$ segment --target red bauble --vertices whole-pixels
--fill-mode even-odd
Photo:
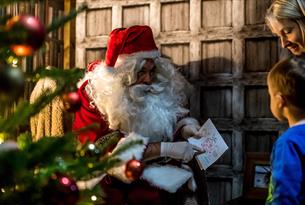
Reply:
[[[82,103],[81,104],[81,99],[78,93],[76,92],[71,92],[63,94],[62,99],[63,97],[63,104],[66,111],[70,112],[74,112],[78,110],[79,110],[80,107]]]
[[[126,165],[125,172],[126,177],[131,180],[135,180],[139,178],[142,174],[144,167],[144,166],[140,161],[133,159],[131,160],[129,160]]]
[[[59,173],[55,173],[57,174],[52,175],[48,183],[44,188],[43,186],[43,200],[44,204],[49,205],[76,205],[79,200],[80,196],[78,188],[76,182],[67,176],[63,174]]]
[[[14,31],[16,32],[20,31],[21,35],[14,35],[9,38],[10,42],[12,42],[11,49],[16,55],[21,56],[28,56],[33,54],[33,52],[42,46],[44,42],[46,34],[46,32],[45,28],[43,24],[37,17],[29,15],[22,15],[18,16],[15,16],[8,20],[6,26],[6,30],[9,31]]]

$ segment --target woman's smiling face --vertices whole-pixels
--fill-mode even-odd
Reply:
[[[298,24],[295,21],[287,19],[283,19],[269,18],[268,20],[269,26],[272,32],[281,39],[281,44],[283,48],[286,48],[290,50],[292,54],[297,56],[305,54],[305,47],[304,42],[301,31]]]

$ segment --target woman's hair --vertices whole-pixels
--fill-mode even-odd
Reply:
[[[305,110],[305,97],[304,93],[305,89],[305,60],[299,57],[294,57],[279,62],[271,69],[268,75],[269,86],[272,86],[275,91],[281,92],[286,99],[293,105],[301,109]]]
[[[294,21],[297,23],[300,29],[302,34],[303,42],[305,42],[305,0],[274,0],[270,7],[268,9],[266,13],[265,20],[266,23],[271,29],[270,22],[274,18],[278,20],[287,19]]]

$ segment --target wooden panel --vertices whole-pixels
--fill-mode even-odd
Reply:
[[[232,26],[232,1],[230,0],[203,0],[202,3],[202,13],[201,11],[202,17],[201,15],[202,22],[202,26],[203,28],[210,27],[227,26],[228,27]]]
[[[65,50],[64,48],[63,64],[63,68],[66,69],[70,68],[72,63],[73,65],[74,63],[75,62],[71,63],[71,60],[74,53],[74,49],[72,45],[73,45],[71,41],[74,37],[75,39],[75,33],[74,25],[76,24],[69,22],[68,22],[64,25],[64,29],[61,29],[57,31],[62,32],[63,30],[63,35],[64,41],[63,39],[64,46]],[[64,11],[68,13],[71,9],[72,5],[70,0],[64,0]]]
[[[63,68],[63,49],[64,51],[63,42],[63,30],[64,29],[60,28],[56,30],[48,33],[48,36],[40,50],[35,52],[33,56],[30,56],[18,59],[18,67],[26,74],[31,73],[37,69],[51,65],[60,69]],[[32,15],[37,17],[45,24],[43,25],[48,25],[55,19],[62,17],[64,12],[64,1],[38,1],[22,1],[24,2],[19,1],[14,3],[7,1],[7,5],[0,8],[0,16],[6,17],[24,14],[28,15]],[[11,99],[7,101],[1,101],[0,110],[0,117],[6,118],[10,116],[15,112],[17,104],[22,102],[23,100],[28,101],[36,82],[26,80],[23,91],[15,101]],[[29,121],[23,126],[19,126],[14,135],[16,136],[29,129]],[[10,136],[12,140],[13,136]]]
[[[200,111],[202,117],[221,118],[219,117],[226,118],[231,118],[232,116],[232,88],[228,87],[202,87],[201,90],[201,96],[200,100],[201,104]]]
[[[273,144],[279,134],[277,133],[279,132],[273,132],[255,131],[249,131],[245,132],[245,152],[264,152],[271,153],[272,147]]]
[[[208,187],[208,192],[210,204],[213,204],[218,205],[222,204],[226,201],[230,200],[232,196],[232,180],[230,179],[218,179],[214,178],[212,179],[208,179],[207,185]]]
[[[112,26],[112,12],[111,8],[106,8],[104,9],[96,9],[90,10],[87,12],[86,21],[86,28],[87,36],[94,36],[107,35],[111,32]]]
[[[52,0],[54,1],[48,1],[49,6],[51,6],[55,8],[60,10],[64,10],[64,5],[62,1],[56,1]]]
[[[254,87],[247,86],[246,88],[245,86],[245,115],[246,117],[255,118],[262,118],[267,117],[271,118],[273,117],[269,107],[270,101],[267,88],[262,86]]]
[[[171,59],[172,61],[181,72],[187,77],[189,76],[189,44],[174,44],[170,45],[161,45],[161,51],[162,55]]]
[[[230,41],[213,41],[209,42],[203,42],[202,45],[202,73],[204,74],[217,73],[231,73],[232,71],[232,42]]]
[[[221,135],[228,146],[229,148],[216,162],[215,164],[219,164],[232,165],[232,133],[230,132],[220,132]]]
[[[190,8],[189,2],[178,2],[176,3],[170,3],[162,4],[161,7],[161,19],[163,19],[161,23],[161,31],[172,31],[185,30],[189,30],[189,18],[190,20],[189,11],[189,6]]]
[[[246,24],[263,24],[264,22],[265,14],[267,9],[271,3],[272,0],[246,0],[245,4],[245,9],[246,15],[245,13],[246,19]]]
[[[245,71],[248,72],[252,72],[267,71],[277,62],[278,58],[278,48],[279,44],[275,38],[260,38],[258,39],[246,39],[246,44],[245,42],[246,50],[246,64]]]
[[[95,48],[93,49],[86,49],[86,64],[87,64],[95,60],[103,60],[105,59],[106,49],[107,48]]]
[[[149,5],[143,5],[139,6],[131,6],[123,7],[123,27],[128,27],[134,25],[149,25]]]

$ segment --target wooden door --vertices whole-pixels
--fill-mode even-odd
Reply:
[[[229,146],[229,150],[211,167],[207,170],[210,205],[218,205],[223,202],[242,195],[243,187],[244,163],[245,152],[270,152],[274,138],[286,127],[274,119],[269,109],[269,100],[266,83],[267,72],[278,59],[279,45],[276,38],[272,36],[270,32],[264,23],[264,13],[272,0],[133,0],[87,0],[89,10],[78,16],[76,23],[76,66],[83,67],[92,60],[104,58],[106,49],[107,36],[112,29],[119,27],[126,27],[137,24],[146,24],[152,27],[156,42],[163,55],[170,57],[177,66],[196,88],[196,92],[190,101],[191,115],[204,122],[207,118],[211,118]],[[78,6],[85,0],[77,0]]]

